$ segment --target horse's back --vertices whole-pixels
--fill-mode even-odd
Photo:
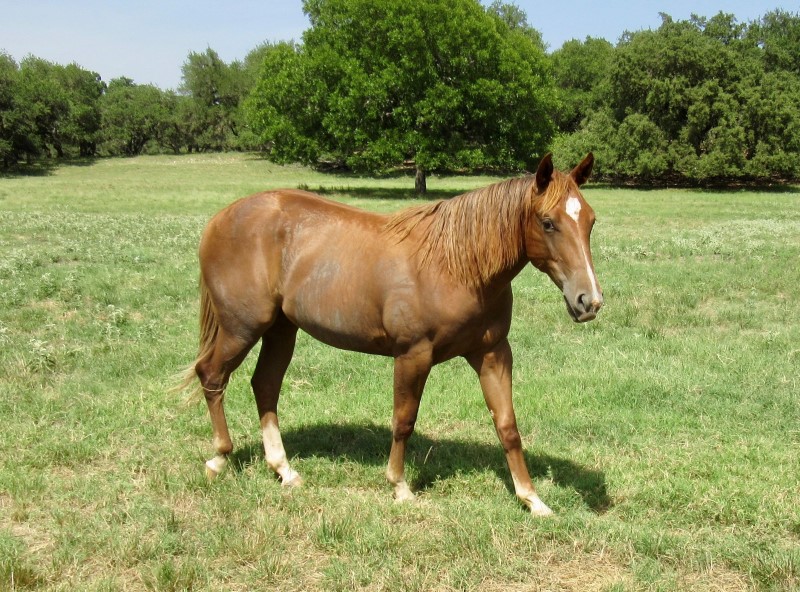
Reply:
[[[259,193],[236,201],[217,213],[208,223],[200,244],[201,264],[206,260],[223,259],[227,265],[231,263],[230,256],[239,253],[249,253],[255,256],[255,248],[262,252],[264,247],[273,250],[292,247],[293,242],[311,239],[315,236],[329,236],[331,232],[348,226],[369,229],[372,234],[378,233],[386,221],[383,216],[327,199],[309,192],[297,190],[278,190]]]

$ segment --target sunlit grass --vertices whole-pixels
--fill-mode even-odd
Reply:
[[[414,505],[395,505],[383,476],[390,440],[391,360],[332,350],[301,334],[280,403],[286,449],[307,483],[301,490],[284,491],[265,465],[249,383],[252,359],[234,376],[226,401],[236,448],[228,474],[209,485],[201,464],[212,453],[206,409],[167,393],[176,372],[194,357],[196,342],[196,244],[207,217],[231,200],[269,186],[307,187],[370,209],[389,211],[408,205],[412,178],[363,179],[272,165],[249,155],[205,155],[100,161],[55,169],[47,175],[0,179],[0,380],[0,589],[93,590],[245,590],[793,590],[800,584],[800,480],[798,476],[800,323],[795,312],[800,273],[800,204],[796,193],[633,191],[588,186],[585,194],[599,215],[592,246],[607,305],[595,323],[572,324],[556,289],[536,270],[526,269],[515,282],[515,403],[531,472],[544,500],[558,512],[552,520],[533,520],[518,506],[476,379],[465,363],[456,359],[433,370],[410,447],[408,473],[420,497]],[[435,196],[455,194],[492,181],[486,177],[431,178]]]

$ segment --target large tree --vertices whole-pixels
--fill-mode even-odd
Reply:
[[[8,55],[0,52],[0,159],[4,168],[11,166],[24,156],[33,156],[37,151],[35,139],[36,134],[32,114],[28,113],[27,106],[19,100],[19,92],[20,77],[18,64]]]
[[[29,55],[21,62],[16,93],[16,99],[19,109],[23,110],[34,130],[33,143],[37,154],[52,151],[59,157],[64,156],[63,125],[69,114],[69,102],[65,90],[58,80],[58,73],[63,67]]]
[[[239,114],[239,105],[243,98],[249,91],[253,83],[251,74],[242,62],[236,61],[229,64],[225,63],[214,49],[208,48],[203,53],[191,52],[182,68],[183,82],[181,90],[190,98],[190,104],[183,107],[183,112],[189,117],[188,128],[192,130],[192,147],[202,150],[220,150],[239,146],[238,138],[242,130]]]
[[[132,156],[140,154],[150,140],[158,140],[168,122],[168,101],[164,92],[152,85],[137,85],[130,79],[122,77],[111,81],[101,103],[102,124],[106,150],[111,153]]]
[[[100,107],[100,99],[106,87],[97,73],[85,70],[73,63],[65,67],[56,69],[56,77],[64,92],[68,107],[68,111],[60,126],[60,140],[77,152],[81,156],[95,156],[99,139],[101,122]]]
[[[601,106],[608,96],[609,92],[608,76],[614,53],[614,46],[606,40],[587,37],[585,41],[571,40],[564,43],[561,48],[552,53],[551,57],[554,75],[560,98],[554,118],[559,130],[563,132],[571,132],[576,130],[587,115]]]
[[[250,100],[250,123],[275,160],[314,163],[325,157],[353,169],[374,172],[390,169],[411,161],[416,168],[416,191],[423,192],[428,171],[485,168],[521,169],[544,151],[554,129],[548,116],[554,101],[553,87],[541,39],[515,11],[504,10],[498,2],[488,9],[473,0],[305,0],[304,9],[312,22],[300,45],[282,44],[268,50],[260,80]]]
[[[96,73],[87,71],[74,64],[62,66],[31,56],[25,58],[19,66],[8,56],[0,54],[0,155],[4,166],[10,166],[22,158],[30,158],[41,155],[54,155],[59,157],[79,155],[89,156],[94,154],[100,126],[99,99],[105,87]]]

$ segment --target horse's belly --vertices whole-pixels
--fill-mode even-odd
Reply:
[[[329,250],[315,249],[295,260],[283,283],[283,312],[296,325],[320,341],[338,348],[383,355],[393,355],[396,343],[403,333],[397,331],[397,317],[403,317],[403,323],[408,323],[417,317],[411,303],[418,298],[418,288],[410,278],[407,258],[394,256],[386,250],[377,251],[364,240],[352,242],[359,247],[348,244],[335,249],[329,246],[333,239],[325,242]]]
[[[337,328],[314,322],[298,324],[303,330],[316,339],[328,345],[341,349],[371,354],[384,355],[388,356],[392,355],[392,348],[385,334],[379,331],[371,332],[343,331]]]
[[[332,295],[327,298],[295,298],[284,302],[284,313],[292,322],[317,340],[337,348],[381,355],[391,355],[392,350],[390,341],[383,327],[379,313],[366,303],[338,298]]]

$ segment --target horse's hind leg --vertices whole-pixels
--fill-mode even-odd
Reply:
[[[254,343],[228,334],[220,327],[213,349],[208,356],[197,363],[195,369],[201,383],[209,411],[212,426],[213,440],[216,456],[210,460],[206,462],[206,473],[209,478],[214,478],[224,469],[227,462],[227,456],[232,450],[232,443],[229,433],[223,405],[225,389],[231,374],[242,362]]]
[[[262,338],[262,347],[254,374],[251,382],[259,413],[266,461],[269,467],[278,474],[284,486],[292,486],[301,484],[300,476],[290,467],[285,451],[279,429],[277,411],[278,400],[283,379],[293,354],[296,340],[297,327],[281,314]]]

